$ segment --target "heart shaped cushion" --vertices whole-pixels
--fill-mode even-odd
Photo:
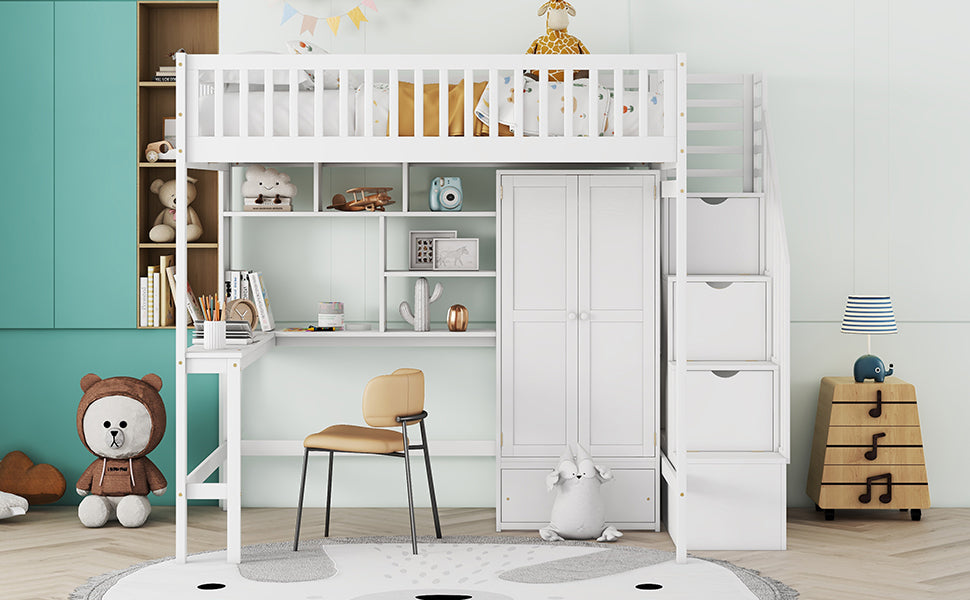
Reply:
[[[48,464],[35,464],[25,453],[18,451],[11,451],[0,462],[0,490],[23,497],[31,504],[44,504],[54,502],[63,496],[66,488],[65,478],[56,468]]]

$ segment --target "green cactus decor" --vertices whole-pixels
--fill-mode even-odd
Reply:
[[[429,297],[429,283],[426,278],[422,277],[415,280],[414,295],[414,310],[413,315],[410,307],[406,301],[402,301],[399,307],[400,313],[405,320],[412,325],[415,331],[421,332],[430,331],[430,322],[429,305],[435,301],[441,296],[443,289],[441,282],[436,283]]]

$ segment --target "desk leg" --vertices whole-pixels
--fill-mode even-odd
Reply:
[[[175,562],[182,564],[186,563],[187,551],[187,403],[187,373],[183,358],[179,358],[176,362],[175,408],[176,418],[175,428],[176,444],[175,477],[175,526]]]
[[[227,492],[226,508],[227,512],[227,562],[237,564],[241,562],[241,381],[242,369],[237,361],[229,361],[226,377],[226,416],[227,450],[226,470]]]
[[[219,447],[227,444],[226,413],[226,400],[227,396],[226,383],[226,377],[224,373],[220,373],[218,377],[219,381],[218,387],[219,391],[218,424],[219,431],[218,436]],[[219,469],[218,480],[221,484],[226,482],[226,463],[224,460]],[[226,503],[225,499],[219,499],[219,505],[222,510],[226,512]]]

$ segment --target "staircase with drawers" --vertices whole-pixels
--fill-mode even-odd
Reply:
[[[671,196],[661,203],[661,459],[666,526],[680,553],[690,550],[784,549],[786,545],[786,470],[789,459],[789,266],[782,211],[774,185],[764,109],[765,85],[759,76],[692,76],[688,78],[688,188],[684,205]]]

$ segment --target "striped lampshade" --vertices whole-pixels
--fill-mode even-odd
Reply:
[[[893,334],[898,332],[890,296],[849,295],[847,301],[841,327],[841,332],[855,334]]]

